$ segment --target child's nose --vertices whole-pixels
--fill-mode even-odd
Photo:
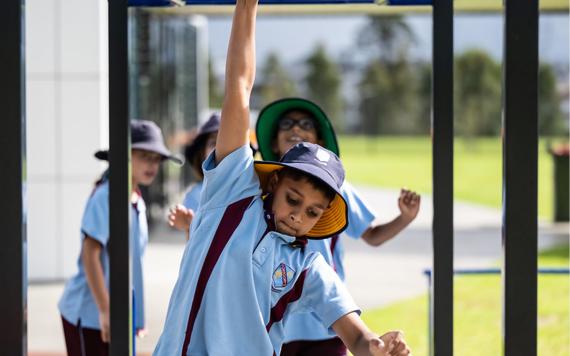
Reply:
[[[291,221],[295,223],[299,223],[301,222],[301,218],[299,213],[297,212],[292,212],[290,215],[290,217]]]
[[[290,130],[296,134],[298,134],[302,132],[303,131],[300,126],[296,121]]]

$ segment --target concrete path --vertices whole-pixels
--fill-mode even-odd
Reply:
[[[427,281],[422,272],[431,266],[431,222],[432,214],[431,197],[426,196],[422,198],[422,207],[419,216],[401,235],[377,249],[357,240],[345,240],[346,256],[347,284],[357,303],[364,309],[382,306],[401,299],[413,297],[427,292]],[[183,246],[184,235],[159,225],[151,234],[151,239],[145,261],[145,283],[147,303],[147,320],[149,336],[137,342],[137,350],[145,354],[152,352],[162,328],[171,292],[177,277]],[[470,204],[455,203],[455,234],[454,259],[456,268],[497,266],[502,256],[500,227],[501,219],[500,211]],[[28,293],[29,349],[34,356],[63,355],[65,348],[64,341],[56,305],[63,289],[63,283],[31,284]],[[398,215],[397,200],[398,192],[364,187],[357,188],[379,214],[379,221],[388,221]],[[544,248],[569,241],[568,224],[553,225],[544,223],[539,226],[539,247]]]

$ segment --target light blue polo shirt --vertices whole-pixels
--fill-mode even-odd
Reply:
[[[279,354],[284,335],[283,324],[293,313],[313,311],[326,328],[348,312],[359,311],[341,280],[320,254],[290,245],[296,238],[272,231],[273,219],[265,210],[250,148],[246,145],[231,153],[215,166],[213,153],[203,164],[205,174],[200,205],[191,226],[191,236],[201,237],[190,239],[185,248],[178,279],[172,294],[163,331],[153,355],[208,355],[212,356],[243,355],[267,355]]]
[[[77,326],[80,320],[82,327],[96,329],[100,329],[99,322],[99,315],[97,307],[88,285],[80,253],[77,261],[78,271],[67,283],[58,305],[61,315],[72,324]],[[132,249],[132,275],[134,302],[134,326],[138,329],[144,328],[145,323],[144,308],[142,258],[148,242],[148,231],[145,204],[141,196],[136,205],[131,205],[130,245]],[[109,238],[109,188],[108,179],[95,188],[86,205],[81,224],[81,243],[87,235],[101,243],[103,247],[101,260],[107,288],[109,288],[109,258],[107,249]]]
[[[344,281],[345,275],[343,261],[344,254],[343,239],[347,237],[357,239],[361,237],[375,219],[374,213],[354,188],[352,185],[345,181],[341,189],[343,196],[347,202],[348,208],[348,218],[349,224],[346,230],[338,237],[322,240],[309,240],[308,249],[312,251],[316,251],[320,252],[328,264],[332,266],[342,280]],[[291,316],[285,325],[285,342],[305,340],[322,340],[336,337],[336,334],[331,330],[323,327],[318,317],[313,313],[305,313]]]
[[[199,205],[200,201],[200,197],[202,190],[203,185],[202,181],[200,181],[190,187],[190,188],[186,193],[183,200],[183,204],[186,208],[191,209],[195,212],[198,210]]]

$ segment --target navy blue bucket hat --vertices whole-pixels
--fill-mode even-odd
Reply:
[[[189,162],[193,161],[195,156],[204,145],[209,134],[219,131],[220,126],[221,122],[221,117],[219,113],[213,113],[207,121],[203,125],[199,127],[196,137],[184,148],[184,155],[187,161]],[[254,143],[254,138],[250,137],[250,146],[254,155],[256,154],[258,148],[255,142]]]
[[[167,159],[181,165],[184,161],[182,159],[172,154],[165,146],[161,130],[154,122],[145,120],[131,120],[130,126],[131,132],[131,149],[138,149],[156,153],[162,156],[163,160]],[[109,154],[108,150],[100,150],[95,153],[95,157],[101,160],[109,160]]]
[[[347,204],[341,193],[341,187],[344,181],[345,173],[343,166],[337,155],[330,151],[316,144],[306,142],[302,142],[291,148],[278,162],[270,161],[256,161],[254,166],[259,177],[261,186],[265,187],[272,173],[285,167],[288,167],[314,177],[320,180],[335,192],[335,197],[330,204],[314,227],[307,233],[306,237],[313,239],[321,239],[330,237],[338,234],[348,227],[347,208]]]
[[[213,113],[209,118],[198,130],[197,136],[193,139],[191,143],[187,145],[184,149],[184,154],[187,160],[191,161],[194,156],[205,142],[206,137],[210,134],[219,130],[221,121],[221,116],[217,113]]]

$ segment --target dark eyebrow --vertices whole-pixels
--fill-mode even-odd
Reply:
[[[321,210],[325,210],[325,207],[323,205],[316,203],[318,204],[313,205],[313,207],[320,208]]]
[[[304,198],[304,195],[298,190],[293,187],[289,187],[290,191],[291,190],[298,195]],[[314,207],[324,210],[326,210],[326,207],[321,204],[318,203],[311,206]]]
[[[291,190],[298,195],[301,195],[299,196],[304,197],[304,195],[298,190],[292,187],[289,187],[290,191]]]

